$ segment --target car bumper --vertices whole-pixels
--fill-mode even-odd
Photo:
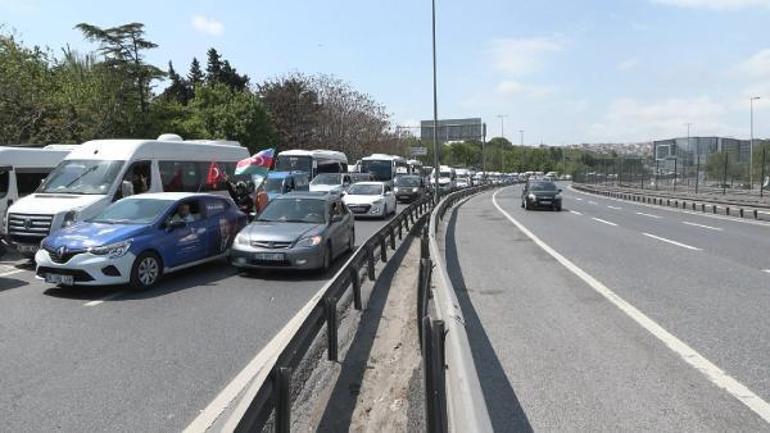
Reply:
[[[417,199],[421,196],[421,193],[417,192],[413,192],[415,193],[397,193],[395,198],[399,201],[413,201]]]
[[[45,274],[50,273],[74,276],[74,285],[93,286],[124,284],[130,281],[131,270],[135,259],[134,255],[130,252],[120,258],[111,258],[103,256],[97,256],[87,253],[77,254],[65,263],[58,263],[52,260],[48,251],[41,249],[35,254],[36,270],[36,278],[45,279]]]
[[[324,249],[321,245],[307,248],[280,249],[255,248],[248,246],[239,246],[233,245],[229,254],[229,260],[231,264],[237,268],[244,269],[318,269],[323,267],[324,255]],[[259,257],[263,254],[281,254],[283,258],[280,260],[265,260]]]
[[[348,208],[351,212],[355,218],[366,217],[384,217],[385,206],[384,204],[372,205],[357,205],[353,204],[348,206]]]
[[[533,208],[548,208],[548,209],[556,207],[561,207],[562,201],[561,199],[555,200],[542,199],[532,200],[528,198],[527,201],[528,207]]]

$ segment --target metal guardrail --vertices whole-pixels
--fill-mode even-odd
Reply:
[[[289,433],[291,423],[291,386],[292,374],[312,346],[313,342],[323,329],[327,329],[327,358],[332,361],[338,361],[337,310],[339,301],[348,290],[353,291],[353,305],[356,310],[362,310],[361,281],[362,273],[372,281],[376,279],[375,264],[378,260],[388,262],[388,250],[397,248],[396,237],[400,240],[411,231],[425,223],[432,208],[431,197],[426,197],[411,204],[360,246],[339,270],[313,298],[279,333],[263,350],[258,356],[261,364],[250,385],[232,409],[220,431],[231,432],[261,432],[273,413],[274,432],[279,433]],[[236,402],[230,401],[222,405],[227,406]],[[205,430],[211,426],[202,426]]]
[[[421,241],[421,258],[418,279],[418,294],[417,317],[419,326],[425,381],[426,424],[428,433],[457,433],[472,432],[479,433],[494,432],[471,351],[462,311],[436,239],[439,224],[448,209],[461,200],[472,195],[495,187],[495,185],[485,185],[456,191],[445,196],[433,210],[428,228],[424,231]]]

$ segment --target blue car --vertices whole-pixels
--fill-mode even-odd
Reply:
[[[163,274],[221,258],[226,256],[235,236],[247,223],[247,218],[229,198],[211,194],[177,193],[149,193],[132,196],[115,202],[93,218],[56,231],[41,242],[41,248],[35,256],[37,276],[54,285],[86,285],[97,286],[129,283],[133,289],[146,289],[155,285]]]

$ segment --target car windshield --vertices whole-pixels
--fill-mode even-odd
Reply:
[[[308,173],[312,172],[312,157],[308,156],[293,156],[279,155],[276,162],[275,171],[302,171]]]
[[[363,184],[355,184],[348,190],[348,194],[357,195],[382,195],[382,185]]]
[[[352,174],[351,177],[354,182],[359,182],[368,181],[372,180],[372,177],[368,174]]]
[[[379,181],[390,181],[393,177],[393,166],[392,161],[386,160],[366,160],[362,162],[361,171],[372,175],[373,179]]]
[[[284,178],[267,178],[264,184],[264,188],[266,192],[271,193],[283,193],[283,186]]]
[[[316,185],[337,185],[341,184],[341,175],[336,173],[323,173],[325,174],[320,174],[314,178],[311,184]]]
[[[326,220],[326,203],[324,200],[303,198],[285,198],[271,201],[265,209],[259,216],[258,221],[273,222],[306,223],[323,224]]]
[[[451,177],[451,172],[449,171],[440,171],[440,172],[439,176],[442,177],[447,177],[447,178]]]
[[[397,177],[395,181],[395,186],[404,187],[418,187],[420,184],[420,178],[418,177],[407,176]]]
[[[531,184],[529,188],[530,191],[544,191],[542,192],[556,191],[557,187],[553,183],[547,182],[538,182]]]
[[[116,180],[125,161],[95,160],[65,160],[60,163],[48,177],[38,192],[49,193],[76,194],[108,194],[111,186]]]
[[[108,207],[95,217],[90,220],[92,222],[104,223],[147,224],[155,221],[163,215],[175,202],[171,200],[146,199],[142,198],[132,198],[118,201]]]

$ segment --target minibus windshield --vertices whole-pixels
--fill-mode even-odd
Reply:
[[[116,180],[125,161],[95,160],[63,160],[48,177],[38,192],[47,193],[78,194],[107,194],[111,186]]]

